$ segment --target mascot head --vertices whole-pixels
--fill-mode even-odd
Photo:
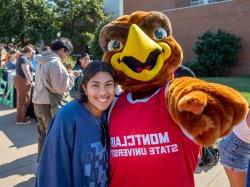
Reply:
[[[147,92],[160,87],[166,84],[168,80],[172,78],[174,72],[178,67],[182,61],[183,54],[180,45],[175,40],[172,35],[172,31],[171,24],[167,16],[162,13],[153,11],[147,12],[138,11],[129,15],[125,15],[118,18],[105,26],[101,31],[99,39],[100,45],[104,52],[103,61],[111,64],[116,74],[116,81],[122,86],[123,90],[132,92],[133,93]]]

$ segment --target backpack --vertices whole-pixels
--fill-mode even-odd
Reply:
[[[202,153],[201,160],[199,164],[199,167],[210,166],[214,166],[218,163],[219,159],[219,152],[218,148],[212,147],[214,146],[211,146],[207,147],[202,147]]]

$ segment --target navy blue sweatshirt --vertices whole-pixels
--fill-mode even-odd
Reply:
[[[63,107],[57,114],[51,123],[50,127],[41,155],[38,168],[36,186],[41,187],[64,187],[101,186],[107,186],[108,176],[108,150],[103,146],[102,139],[102,135],[103,131],[99,123],[100,119],[95,118],[84,106],[82,102],[78,100],[75,100]]]

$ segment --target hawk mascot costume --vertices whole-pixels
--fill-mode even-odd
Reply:
[[[215,140],[230,133],[233,127],[246,117],[248,105],[245,99],[234,89],[219,84],[209,83],[199,79],[189,77],[173,78],[174,73],[182,62],[183,54],[181,47],[173,37],[171,24],[167,16],[162,13],[153,11],[149,12],[136,11],[130,15],[122,16],[104,26],[100,34],[100,45],[104,52],[103,61],[110,64],[115,71],[117,83],[121,86],[124,91],[112,105],[109,117],[110,149],[109,174],[111,187],[194,187],[194,179],[193,174],[198,162],[199,145],[207,146],[213,144]]]

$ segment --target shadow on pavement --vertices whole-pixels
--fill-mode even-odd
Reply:
[[[14,186],[15,187],[34,187],[35,185],[36,177],[33,177],[31,178],[27,181],[25,181]]]
[[[37,164],[37,160],[36,162],[37,156],[37,154],[34,154],[15,160],[12,162],[4,164],[0,166],[0,178],[5,178],[9,176],[15,175],[19,175],[24,176],[28,174],[36,174]]]
[[[15,122],[16,113],[14,109],[10,109],[2,105],[0,105],[0,131],[2,131],[13,144],[11,147],[15,147],[19,148],[37,143],[37,139],[38,135],[37,132],[36,123],[33,119],[32,122],[32,123],[25,125],[16,125]]]

